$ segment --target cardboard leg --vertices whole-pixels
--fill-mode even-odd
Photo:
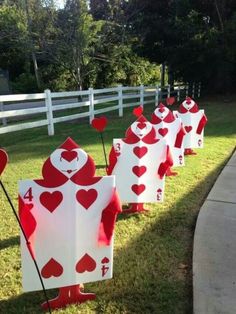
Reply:
[[[170,167],[167,169],[166,176],[174,176],[178,175],[178,173],[171,170],[171,167]]]
[[[49,302],[51,309],[58,309],[63,308],[70,304],[82,303],[87,301],[90,300],[94,300],[96,297],[96,295],[92,293],[85,293],[81,292],[81,290],[80,285],[72,285],[74,286],[63,287],[59,288],[59,293],[57,297],[53,299],[49,300]],[[41,306],[44,310],[48,310],[48,306],[47,302],[43,302]]]
[[[185,155],[194,155],[198,154],[191,149],[189,148],[187,149],[185,149],[184,154]]]
[[[127,209],[122,211],[124,212],[121,213],[141,213],[149,211],[143,207],[145,205],[142,203],[130,203],[130,207]]]

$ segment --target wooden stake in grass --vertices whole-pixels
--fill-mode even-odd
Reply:
[[[0,179],[0,185],[5,195],[10,206],[17,221],[22,232],[24,238],[26,242],[27,247],[34,263],[42,288],[44,293],[45,299],[48,305],[48,311],[50,314],[52,313],[46,291],[40,272],[39,268],[34,255],[34,250],[32,244],[29,240],[29,235],[28,237],[27,232],[23,226],[20,219],[17,214],[16,210],[6,189],[2,181]],[[0,177],[4,170],[8,161],[8,156],[6,152],[2,149],[0,149]]]
[[[108,168],[108,164],[107,159],[105,148],[104,140],[103,136],[103,132],[107,124],[107,118],[103,116],[103,117],[98,118],[94,118],[91,123],[92,127],[98,131],[100,133],[103,150],[104,158],[105,159],[106,169]]]

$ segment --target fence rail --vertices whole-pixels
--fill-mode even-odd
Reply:
[[[90,124],[96,115],[116,110],[121,118],[123,115],[123,109],[140,105],[145,105],[151,103],[155,104],[170,96],[175,96],[178,102],[187,96],[196,97],[200,97],[201,87],[200,83],[189,85],[175,85],[172,89],[169,85],[164,87],[154,86],[149,86],[125,87],[121,85],[113,88],[99,89],[90,88],[85,91],[61,92],[52,92],[47,89],[44,93],[30,94],[8,95],[0,96],[0,118],[2,121],[2,125],[0,128],[0,134],[26,129],[43,126],[47,126],[48,131],[48,135],[55,135],[54,124],[57,123],[88,117]],[[65,115],[60,115],[61,111]]]

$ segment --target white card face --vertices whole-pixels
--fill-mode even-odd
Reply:
[[[161,121],[161,122],[157,124],[153,124],[153,126],[156,132],[156,137],[159,139],[165,139],[170,148],[173,160],[173,166],[183,166],[185,165],[184,160],[184,152],[183,139],[180,147],[178,147],[178,133],[181,132],[182,124],[181,119],[177,118],[172,122],[167,122]]]
[[[165,177],[164,176],[161,180],[158,175],[158,169],[161,163],[166,161],[167,155],[167,146],[164,139],[152,144],[147,144],[142,141],[132,144],[125,143],[122,139],[113,139],[113,146],[116,152],[117,158],[117,162],[112,172],[116,177],[116,184],[118,193],[121,201],[133,203],[156,202],[163,202]]]
[[[108,222],[102,220],[114,195],[115,187],[115,176],[95,177],[93,164],[89,163],[88,155],[80,149],[75,147],[74,149],[58,148],[44,164],[45,168],[43,172],[45,181],[33,180],[23,180],[19,182],[19,194],[36,222],[36,226],[30,239],[44,284],[47,289],[56,288],[112,278],[113,252],[113,241],[111,232],[111,241],[104,244],[99,243],[100,236],[110,224],[105,226]],[[21,236],[21,246],[23,281],[23,291],[33,291],[42,289],[36,270],[22,235]],[[71,173],[75,174],[82,168],[82,175],[83,183],[79,183],[80,176],[71,177]],[[58,176],[62,183],[50,179],[52,174],[56,176],[55,168],[59,171]],[[71,140],[64,142],[65,147],[70,147]],[[65,174],[64,179],[59,173]],[[113,207],[114,212],[119,210]]]
[[[186,113],[174,112],[174,114],[178,116],[181,120],[184,126],[186,133],[184,137],[183,144],[184,148],[203,148],[204,130],[204,128],[201,133],[202,134],[197,134],[197,129],[200,122],[200,121],[204,115],[204,110],[199,110],[199,111],[195,113],[187,112]]]

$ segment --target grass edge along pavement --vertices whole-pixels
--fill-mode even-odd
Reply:
[[[175,313],[180,314],[192,312],[192,279],[191,266],[193,234],[198,211],[211,187],[234,149],[236,142],[236,100],[224,105],[221,101],[203,100],[199,101],[199,109],[204,109],[208,118],[208,123],[205,130],[205,142],[204,149],[197,151],[198,155],[186,157],[186,167],[175,169],[180,175],[166,179],[165,199],[163,204],[149,204],[145,206],[151,210],[145,215],[120,215],[116,224],[115,235],[114,260],[114,279],[86,284],[85,291],[97,293],[97,297],[95,301],[57,311],[57,313],[126,313]],[[104,157],[98,134],[88,125],[77,121],[76,123],[58,124],[55,136],[48,138],[46,128],[41,128],[6,134],[1,137],[1,145],[7,150],[10,160],[2,179],[13,199],[14,204],[17,205],[17,180],[29,178],[35,179],[40,177],[42,164],[52,151],[64,141],[70,135],[95,161],[98,175],[105,175]],[[19,246],[19,229],[4,197],[1,192],[0,199],[1,222],[0,227],[0,276],[1,280],[0,295],[0,313],[41,313],[40,303],[44,301],[42,292],[23,293],[21,283],[20,257]],[[125,115],[121,119],[111,114],[104,137],[107,153],[112,142],[112,138],[123,137],[126,129],[135,119],[130,108],[125,111]],[[145,106],[144,114],[148,120],[155,106]],[[50,297],[56,296],[57,291],[51,289],[48,293]]]

